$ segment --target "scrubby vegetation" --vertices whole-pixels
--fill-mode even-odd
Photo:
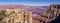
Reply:
[[[0,10],[0,20],[1,22],[4,18],[5,16],[6,18],[5,10]]]

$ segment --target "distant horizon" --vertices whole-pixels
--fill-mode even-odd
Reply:
[[[19,5],[30,6],[43,6],[41,5],[30,5],[18,4],[0,4],[1,5]],[[51,5],[46,5],[49,6]],[[45,6],[45,5],[44,4],[44,6]]]

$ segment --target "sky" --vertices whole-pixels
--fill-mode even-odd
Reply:
[[[27,5],[38,6],[49,6],[51,4],[60,4],[60,0],[0,0],[0,5],[6,4],[7,5],[11,4],[22,5]]]

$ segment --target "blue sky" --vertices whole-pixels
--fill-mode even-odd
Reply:
[[[22,5],[20,4],[24,5],[28,5],[37,6],[49,6],[51,4],[60,4],[60,0],[0,0],[0,5],[7,4],[11,4]]]

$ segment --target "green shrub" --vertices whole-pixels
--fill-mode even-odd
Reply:
[[[3,18],[4,19],[5,16],[6,18],[5,10],[0,10],[0,20],[1,22]]]

